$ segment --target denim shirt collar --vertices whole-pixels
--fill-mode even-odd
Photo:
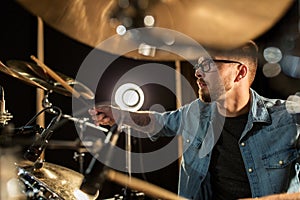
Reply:
[[[263,99],[259,94],[252,89],[250,87],[250,97],[251,109],[248,116],[249,117],[248,121],[255,122],[260,122],[271,123],[271,118]],[[218,111],[217,104],[216,102],[212,102],[210,109],[211,109],[211,115],[210,115],[212,118],[210,120],[219,113]],[[204,112],[205,113],[208,111]]]
[[[267,109],[265,104],[264,103],[263,98],[259,95],[252,89],[250,89],[251,99],[251,109],[249,113],[249,117],[251,117],[251,121],[254,122],[260,122],[271,123],[271,118],[269,113]]]

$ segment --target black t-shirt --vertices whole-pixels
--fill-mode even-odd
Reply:
[[[242,157],[240,151],[238,142],[247,122],[247,114],[236,117],[230,118],[225,119],[224,127],[220,136],[220,137],[215,146],[212,153],[212,157],[209,170],[211,175],[211,182],[213,193],[213,200],[229,200],[234,199],[251,197],[251,192],[250,187]]]

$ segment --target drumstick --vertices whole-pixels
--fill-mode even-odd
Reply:
[[[31,54],[30,58],[35,61],[38,65],[39,66],[44,70],[55,80],[61,84],[62,84],[62,86],[77,98],[81,97],[80,96],[80,94],[65,81],[58,75],[52,70],[48,67],[42,62],[34,56],[32,55]]]
[[[186,200],[188,199],[178,196],[178,195],[167,190],[147,182],[131,177],[128,176],[113,170],[109,169],[110,170],[107,170],[105,174],[108,179],[124,186],[127,186],[132,189],[143,192],[148,195],[157,198],[159,198],[167,200]]]

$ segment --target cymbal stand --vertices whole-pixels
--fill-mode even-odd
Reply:
[[[125,145],[126,155],[126,166],[127,172],[129,177],[131,177],[131,167],[132,169],[131,162],[131,151],[132,147],[131,142],[131,127],[127,125],[122,125],[121,128],[122,132],[125,128],[127,133],[126,135],[125,142],[126,147]]]
[[[61,116],[78,124],[79,124],[80,131],[79,134],[79,141],[78,145],[80,148],[75,152],[73,157],[75,160],[76,162],[78,159],[79,165],[79,172],[83,174],[84,173],[84,169],[83,166],[84,162],[85,150],[83,150],[82,146],[87,146],[82,142],[81,138],[83,138],[83,134],[86,129],[87,126],[100,130],[106,132],[110,131],[109,130],[105,128],[98,126],[95,125],[89,122],[88,123],[89,118],[83,118],[81,119],[73,117],[64,114]]]
[[[131,138],[131,126],[127,125],[122,125],[121,127],[121,131],[123,131],[126,133],[125,144],[126,156],[126,167],[128,175],[128,180],[131,181],[132,175],[132,170],[131,153],[132,149]],[[126,186],[124,189],[123,194],[124,195],[122,199],[125,200],[136,200],[140,199],[145,195],[143,193],[139,193],[135,191],[134,192]]]
[[[86,118],[77,118],[66,114],[62,114],[62,117],[69,120],[74,122],[79,125],[80,130],[79,135],[79,140],[78,144],[79,148],[74,154],[73,158],[77,161],[78,159],[79,165],[79,172],[83,174],[84,172],[84,168],[83,170],[85,152],[81,147],[84,145],[81,140],[83,138],[83,134],[86,129],[87,126],[96,129],[106,132],[110,131],[109,130],[105,128],[98,126],[95,125],[87,121],[90,119]],[[43,102],[42,103],[43,107],[51,107],[52,105],[52,103],[48,100],[49,94],[53,91],[47,91],[44,96]],[[55,113],[55,112],[52,108],[50,111],[51,113]]]
[[[82,142],[80,138],[84,137],[83,136],[83,134],[86,129],[86,123],[85,123],[88,119],[89,118],[85,118],[82,120],[77,120],[80,121],[79,126],[80,130],[79,135],[79,141],[80,139],[79,144],[80,148],[76,151],[75,150],[73,158],[75,159],[76,162],[78,159],[79,167],[79,171],[82,175],[84,172],[84,167],[83,169],[84,159],[85,154],[82,150],[81,145],[82,147]]]
[[[75,122],[80,124],[84,124],[84,126],[86,126],[96,129],[106,132],[110,131],[106,128],[100,126],[96,126],[95,124],[88,122],[88,118],[81,119],[74,117],[71,116],[66,114],[62,114],[62,117]],[[44,97],[43,102],[43,107],[51,107],[52,105],[52,104],[48,99],[49,93],[53,92],[51,91],[47,91],[47,92]],[[53,112],[55,115],[55,111],[53,110],[50,111]]]

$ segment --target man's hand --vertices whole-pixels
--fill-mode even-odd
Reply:
[[[161,130],[162,126],[156,123],[155,118],[149,111],[130,112],[108,105],[97,105],[97,106],[93,108],[88,110],[88,111],[91,116],[93,121],[94,121],[95,125],[108,125],[112,126],[115,124],[125,124],[132,127],[134,129],[145,133],[154,132],[155,127],[156,128],[160,130]]]
[[[95,124],[98,125],[109,125],[111,126],[117,122],[115,121],[118,121],[121,115],[121,110],[118,109],[111,106],[105,105],[100,105],[88,110],[89,113],[94,121]]]

